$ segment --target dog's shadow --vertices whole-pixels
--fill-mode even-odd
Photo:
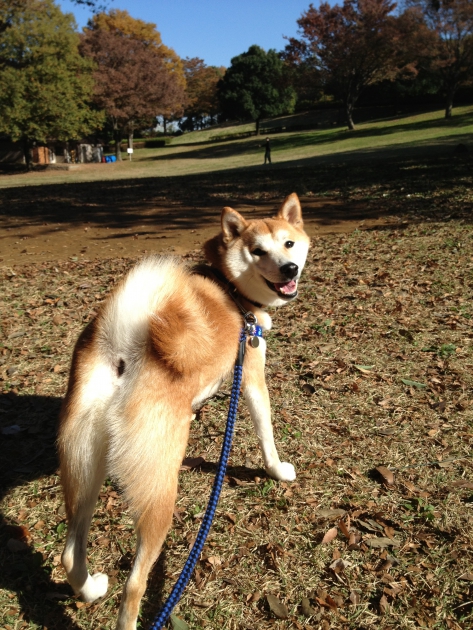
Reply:
[[[12,598],[11,617],[52,630],[79,628],[64,611],[64,601],[70,599],[72,593],[68,585],[56,584],[51,577],[51,562],[49,556],[50,541],[56,536],[57,514],[50,514],[50,523],[44,518],[44,527],[35,529],[30,516],[35,507],[41,500],[41,495],[38,491],[39,484],[30,483],[48,476],[54,476],[58,466],[55,446],[57,421],[61,400],[55,397],[37,396],[19,396],[9,394],[0,396],[0,426],[2,430],[0,437],[0,498],[5,505],[0,515],[0,587],[7,595],[16,593],[17,601]],[[9,610],[7,606],[3,611],[5,625],[9,622]],[[32,488],[31,493],[26,495],[23,488],[28,483]],[[51,491],[59,491],[55,484]],[[22,611],[16,610],[18,601]]]

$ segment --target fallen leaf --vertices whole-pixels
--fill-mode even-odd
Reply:
[[[348,545],[348,549],[350,550],[354,550],[359,549],[359,544],[361,540],[361,534],[358,532],[352,531],[349,538]]]
[[[211,556],[207,558],[207,562],[214,568],[220,567],[222,563],[222,561],[220,557],[216,556]]]
[[[393,472],[389,470],[386,466],[382,465],[379,466],[375,469],[379,472],[383,479],[386,484],[391,485],[394,483],[394,477]]]
[[[356,369],[362,373],[367,374],[372,374],[371,370],[373,370],[375,366],[374,365],[368,366],[370,365],[357,365],[355,364],[354,366]]]
[[[391,546],[397,547],[401,544],[399,540],[395,539],[391,539],[386,537],[379,537],[366,539],[364,541],[368,547],[375,548],[383,548]]]
[[[356,606],[357,605],[360,603],[361,599],[360,594],[354,591],[351,591],[349,597],[350,600],[352,604]]]
[[[394,528],[393,528],[389,526],[385,526],[384,529],[384,530],[386,534],[389,538],[394,539],[395,532]]]
[[[350,518],[348,515],[348,521],[346,524],[341,518],[338,522],[338,526],[346,538],[349,539],[350,537],[349,526],[350,528]]]
[[[170,617],[172,628],[172,630],[189,630],[189,627],[187,623],[172,613]]]
[[[266,595],[266,599],[271,610],[275,616],[279,619],[286,619],[290,616],[287,608],[277,597],[269,593]]]
[[[428,387],[426,385],[426,384],[421,383],[416,381],[414,381],[407,379],[401,379],[402,382],[406,385],[410,387],[415,387],[419,389]]]
[[[196,457],[194,458],[185,458],[182,463],[180,469],[181,471],[190,470],[191,470],[200,466],[206,461],[203,457]]]
[[[342,517],[346,512],[345,510],[341,509],[321,509],[316,512],[317,515],[324,518],[332,520]]]
[[[386,596],[383,594],[380,599],[379,606],[379,608],[380,614],[384,615],[387,611],[389,606]]]
[[[303,615],[307,617],[310,617],[316,614],[317,611],[311,606],[309,598],[303,597],[301,603],[301,607]]]
[[[321,544],[327,544],[334,540],[337,537],[338,531],[337,527],[333,527],[326,532],[321,542]]]
[[[467,572],[463,574],[457,579],[459,579],[465,581],[473,581],[473,573],[471,572]]]
[[[338,605],[334,598],[333,598],[329,595],[326,596],[325,602],[332,610],[336,610],[338,606]]]
[[[383,531],[383,530],[382,526],[375,522],[370,519],[367,521],[362,520],[357,518],[357,522],[363,527],[369,531],[374,532]]]

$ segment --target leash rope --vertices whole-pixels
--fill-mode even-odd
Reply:
[[[246,348],[247,323],[240,334],[238,355],[235,364],[233,381],[226,427],[222,448],[212,489],[206,511],[193,546],[182,571],[176,583],[162,608],[153,621],[150,630],[161,630],[168,619],[173,609],[178,602],[184,590],[188,583],[205,544],[216,510],[225,474],[231,447],[233,432],[237,413],[242,377],[243,362]]]

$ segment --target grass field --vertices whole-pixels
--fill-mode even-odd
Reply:
[[[313,166],[326,161],[329,155],[331,161],[350,161],[369,158],[397,156],[408,151],[413,155],[435,154],[455,145],[471,141],[473,130],[473,106],[457,108],[453,119],[445,120],[443,111],[439,111],[361,124],[353,132],[340,127],[306,132],[281,133],[271,137],[273,168],[292,166]],[[0,177],[0,187],[63,183],[77,183],[91,181],[108,181],[117,179],[157,177],[170,177],[194,174],[202,174],[239,169],[264,169],[264,136],[221,142],[208,142],[214,131],[189,133],[174,139],[170,145],[159,149],[139,149],[134,153],[132,161],[123,153],[123,163],[84,165],[79,166],[78,170],[63,172],[51,170],[26,174],[4,175]],[[238,127],[224,129],[227,134],[252,127],[243,125]]]
[[[1,176],[0,216],[12,228],[21,219],[52,230],[60,216],[113,227],[122,221],[153,221],[155,203],[169,203],[169,219],[183,205],[197,204],[185,227],[204,222],[200,206],[217,203],[274,203],[293,190],[310,199],[342,200],[347,217],[359,217],[356,231],[314,237],[298,300],[274,313],[274,328],[268,335],[268,377],[276,437],[281,454],[295,465],[299,475],[295,483],[276,483],[266,477],[245,406],[241,404],[227,478],[210,537],[191,582],[175,612],[174,628],[229,630],[309,628],[407,630],[413,628],[468,630],[473,626],[473,348],[473,180],[471,156],[454,154],[451,146],[468,137],[471,121],[458,126],[417,117],[375,132],[375,122],[368,126],[371,145],[360,131],[358,153],[352,147],[317,164],[313,149],[302,138],[325,138],[318,146],[328,149],[332,130],[324,136],[300,133],[274,138],[274,157],[286,141],[285,155],[308,154],[270,169],[251,167],[198,173],[153,177],[153,160],[120,165],[123,181],[81,182],[82,172]],[[122,585],[133,558],[134,539],[130,517],[113,480],[107,480],[101,491],[90,537],[89,562],[94,571],[104,570],[111,577],[109,593],[100,602],[85,605],[72,596],[59,563],[66,527],[55,450],[56,417],[65,388],[72,347],[82,327],[94,316],[107,293],[133,263],[134,257],[92,258],[87,256],[0,267],[2,290],[0,318],[0,629],[112,629],[116,618]],[[187,455],[201,462],[182,471],[175,522],[143,600],[140,628],[147,628],[179,573],[198,528],[212,482],[228,407],[228,385],[203,408],[192,426]],[[412,147],[435,140],[438,152],[421,157],[407,149],[367,157],[375,139],[393,140]],[[387,226],[366,230],[362,216],[386,216]],[[191,264],[201,259],[196,248],[183,257]],[[410,124],[425,127],[416,137],[406,132]],[[333,147],[355,141],[347,132]],[[86,215],[82,207],[85,199],[94,200]],[[195,151],[209,151],[214,145],[202,146]],[[471,120],[471,108],[461,114]]]

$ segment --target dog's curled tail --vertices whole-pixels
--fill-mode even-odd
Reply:
[[[172,373],[183,376],[194,371],[211,356],[212,349],[208,340],[205,308],[192,284],[192,277],[185,267],[172,258],[155,256],[144,259],[129,274],[118,288],[103,313],[104,323],[103,347],[105,351],[112,349],[114,363],[119,366],[121,361],[128,365],[135,365],[141,361],[147,353],[151,353]]]

